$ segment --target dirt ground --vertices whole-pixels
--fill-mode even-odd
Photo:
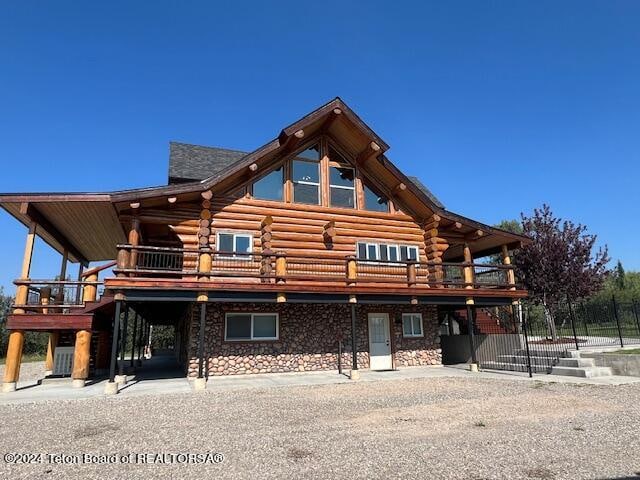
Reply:
[[[0,406],[0,457],[0,478],[358,478],[511,479],[607,479],[640,478],[640,384],[605,386],[536,383],[510,380],[462,378],[430,378],[332,385],[270,388],[151,396],[103,398]],[[15,454],[34,454],[30,458]],[[103,455],[89,458],[84,454]]]

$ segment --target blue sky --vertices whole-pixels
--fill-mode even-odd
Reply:
[[[281,128],[335,96],[341,96],[391,147],[389,157],[407,173],[420,176],[449,209],[491,224],[520,215],[547,201],[558,215],[586,224],[628,269],[640,269],[638,248],[640,188],[640,1],[537,1],[472,1],[448,2],[174,2],[3,2],[0,8],[0,191],[105,191],[166,183],[169,140],[250,150],[275,137]],[[0,284],[10,289],[21,263],[26,229],[5,213],[0,211]],[[34,257],[33,278],[49,278],[57,272],[59,260],[40,242]]]

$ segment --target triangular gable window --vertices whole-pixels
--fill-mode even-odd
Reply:
[[[389,199],[377,189],[363,182],[363,188],[364,204],[363,209],[371,211],[380,212],[386,213],[389,212]]]
[[[267,174],[253,184],[253,197],[257,199],[265,200],[284,201],[283,193],[284,179],[283,173],[284,171],[282,164],[281,166]]]

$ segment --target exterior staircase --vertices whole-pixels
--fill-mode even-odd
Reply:
[[[613,371],[608,367],[596,367],[593,359],[587,358],[581,358],[581,353],[578,351],[571,351],[567,350],[559,351],[539,350],[531,349],[530,354],[532,373],[548,373],[553,375],[572,376],[585,378],[589,378],[611,376]],[[481,367],[484,369],[491,369],[524,372],[527,372],[527,357],[526,350],[520,349],[511,354],[505,355],[498,355],[495,361],[490,361],[482,362]]]

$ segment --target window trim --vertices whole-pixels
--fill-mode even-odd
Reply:
[[[253,253],[253,242],[254,238],[252,233],[244,231],[230,231],[225,230],[221,231],[216,231],[216,252],[219,251],[220,243],[220,235],[222,234],[233,235],[233,244],[234,252],[237,252],[236,248],[236,239],[238,236],[245,237],[249,237],[249,251],[245,254],[239,254],[239,255],[235,253],[231,255],[223,253],[216,253],[216,259],[244,260],[250,259]]]
[[[225,313],[224,338],[224,342],[252,342],[275,341],[279,340],[279,314],[275,312],[254,312],[230,311]],[[249,315],[251,318],[250,338],[240,338],[236,339],[232,338],[228,338],[228,319],[230,315],[232,316]],[[254,331],[254,317],[260,315],[270,315],[275,316],[275,325],[276,337],[254,337],[253,333]]]
[[[291,158],[291,181],[292,185],[291,198],[291,203],[295,203],[305,205],[321,205],[322,201],[322,193],[321,189],[322,179],[322,173],[320,161],[307,160],[300,158],[294,157]],[[302,162],[312,164],[316,164],[318,171],[318,182],[314,182],[302,180],[296,181],[294,178],[294,162]],[[295,196],[295,186],[297,185],[316,186],[317,192],[317,203],[313,203],[296,201]]]
[[[402,312],[402,328],[403,338],[423,338],[424,334],[423,317],[421,312]],[[411,334],[406,334],[404,326],[405,318],[410,316],[412,317],[411,324]],[[420,334],[415,334],[414,330],[413,319],[414,316],[418,316],[420,323]]]
[[[366,192],[368,188],[368,190],[375,194],[375,190],[381,190],[376,187],[372,188],[368,185],[369,181],[363,177],[361,182],[362,184],[362,191],[363,205],[359,207],[362,210],[377,213],[392,213],[391,204],[391,199],[385,194],[381,191],[381,195],[386,199],[386,210],[371,209],[367,207],[367,196]]]
[[[280,163],[275,167],[271,169],[254,180],[250,184],[250,194],[251,198],[257,200],[262,201],[285,202],[286,194],[285,196],[286,182],[286,174],[285,163]],[[281,174],[282,194],[280,199],[268,199],[256,197],[254,191],[255,184],[266,178],[268,176],[278,171],[281,170]]]

